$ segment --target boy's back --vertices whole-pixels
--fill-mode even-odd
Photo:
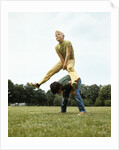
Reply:
[[[72,89],[72,87],[69,83],[70,80],[71,82],[71,79],[69,75],[67,75],[65,76],[58,81],[58,84],[59,82],[62,86],[64,90],[68,90],[68,91]]]

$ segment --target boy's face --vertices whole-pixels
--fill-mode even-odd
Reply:
[[[59,42],[63,42],[64,38],[64,35],[62,33],[58,32],[55,34],[55,36],[57,41]]]
[[[62,87],[60,85],[60,88],[57,93],[62,93]]]

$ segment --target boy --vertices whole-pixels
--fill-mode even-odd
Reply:
[[[61,113],[65,113],[67,108],[67,105],[70,93],[72,92],[72,95],[75,96],[76,102],[77,100],[78,108],[80,112],[78,115],[84,115],[86,112],[86,110],[85,110],[83,102],[79,92],[80,90],[81,83],[81,79],[80,78],[76,79],[78,80],[76,81],[78,86],[76,90],[75,88],[75,92],[71,85],[71,79],[69,75],[65,76],[62,78],[57,82],[53,82],[50,86],[50,88],[53,94],[60,93],[62,93],[62,100]]]
[[[59,43],[60,44],[56,45],[55,50],[56,48],[56,53],[57,53],[60,59],[60,61],[58,61],[56,65],[49,71],[48,72],[45,76],[40,82],[36,83],[29,83],[30,85],[36,87],[34,88],[39,88],[42,84],[49,80],[53,75],[61,70],[61,69],[66,70],[67,70],[71,78],[72,84],[71,84],[74,89],[78,88],[77,87],[77,83],[76,80],[78,79],[78,75],[74,69],[75,60],[74,56],[74,52],[71,42],[69,41],[64,40],[65,35],[64,34],[64,33],[60,31],[56,31],[55,34],[56,39]]]

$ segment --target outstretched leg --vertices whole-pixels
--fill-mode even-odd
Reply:
[[[37,83],[40,85],[41,85],[50,79],[54,74],[58,72],[62,69],[63,65],[60,60],[59,62],[58,60],[57,64],[54,65],[51,70],[49,70],[42,80],[39,82]]]

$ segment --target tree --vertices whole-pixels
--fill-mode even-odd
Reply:
[[[62,101],[62,96],[57,94],[55,95],[52,94],[51,90],[48,90],[46,94],[45,91],[41,89],[37,90],[33,87],[28,84],[28,82],[25,86],[22,84],[18,85],[18,84],[13,85],[15,84],[10,80],[8,80],[8,104],[13,103],[25,103],[28,105],[51,106],[60,106]],[[82,84],[81,87],[80,93],[82,98],[84,101],[84,105],[89,106],[95,105],[98,106],[110,106],[111,104],[111,85],[99,86],[98,86],[95,84],[94,84],[90,86]],[[70,99],[68,103],[69,106],[76,106],[77,104],[78,103],[74,100],[75,98],[70,96]]]
[[[73,97],[70,93],[68,104],[68,106],[77,106],[77,102],[74,95]]]
[[[111,100],[111,85],[110,84],[108,85],[102,86],[98,94],[98,99],[97,97],[95,105],[99,105],[104,106],[105,104],[105,100]]]
[[[40,89],[36,91],[35,94],[35,99],[37,99],[37,102],[39,106],[42,106],[47,105],[47,98],[45,92],[46,91],[44,91]]]
[[[34,87],[30,86],[28,83],[24,86],[25,94],[25,103],[28,105],[32,105],[34,101],[35,104],[34,99],[35,95],[35,91]]]
[[[20,103],[24,103],[25,101],[25,97],[26,99],[25,94],[24,87],[21,83],[21,85],[15,84],[14,86],[14,90],[13,94],[15,101],[15,102],[19,104]]]
[[[83,101],[85,106],[92,106],[93,104],[93,103],[92,99],[87,99],[89,100],[85,99]]]
[[[87,92],[87,99],[88,99],[92,100],[93,104],[95,103],[97,96],[98,98],[98,93],[100,89],[100,87],[95,84],[90,86],[89,85]]]
[[[105,105],[106,106],[111,106],[111,100],[106,100],[104,101]]]
[[[95,102],[95,106],[103,106],[104,105],[101,99],[98,97]]]
[[[13,103],[15,102],[14,95],[14,85],[12,81],[10,80],[8,80],[8,104]]]
[[[94,104],[96,100],[97,96],[98,98],[98,93],[100,89],[100,87],[95,84],[90,86],[87,85],[86,87],[83,83],[81,86],[81,88],[80,92],[82,99],[86,99],[86,101],[91,100],[92,100],[92,103],[90,102],[92,104],[93,103]]]
[[[61,106],[62,100],[62,95],[60,94],[56,94],[54,100],[54,106]]]
[[[47,102],[48,107],[49,106],[53,106],[54,105],[54,101],[55,95],[52,94],[51,90],[48,90],[46,94]]]

